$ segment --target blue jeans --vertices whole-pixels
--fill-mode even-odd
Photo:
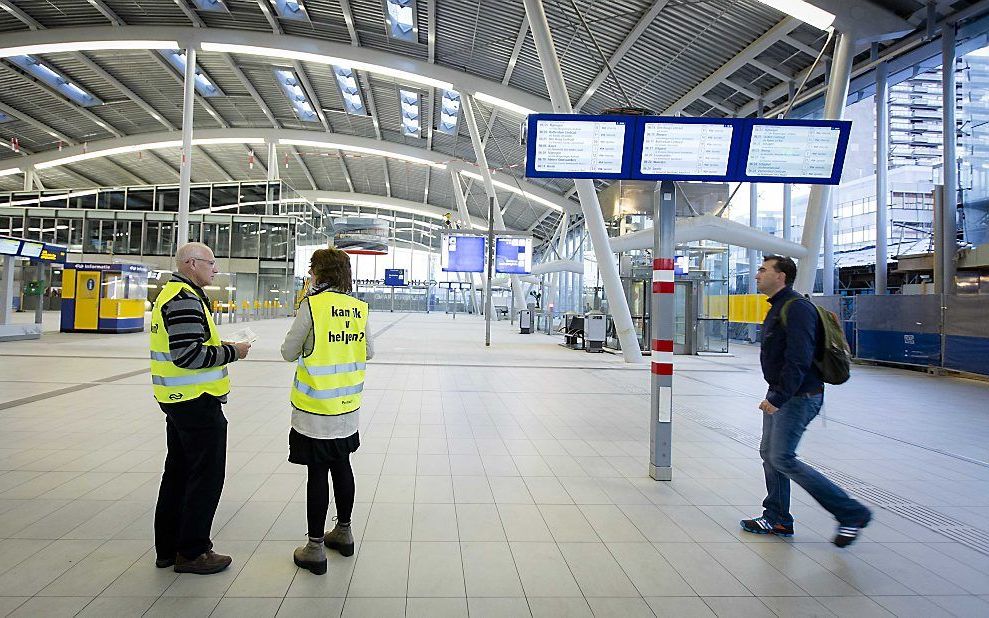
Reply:
[[[763,415],[763,429],[760,451],[764,469],[767,489],[763,515],[771,524],[793,525],[793,518],[790,512],[790,480],[794,481],[816,500],[820,505],[834,515],[841,526],[857,526],[870,519],[870,511],[823,475],[797,458],[796,449],[803,434],[809,424],[819,412],[823,403],[823,394],[806,396],[796,396],[787,401],[776,413]]]

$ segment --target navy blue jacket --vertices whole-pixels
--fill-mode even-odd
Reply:
[[[813,362],[817,344],[823,336],[816,309],[812,303],[790,287],[786,287],[769,299],[771,306],[762,326],[762,341],[760,359],[764,378],[769,385],[767,400],[778,409],[794,395],[823,392],[823,381]],[[796,300],[790,304],[787,310],[787,326],[785,330],[779,315],[784,303],[791,298]]]

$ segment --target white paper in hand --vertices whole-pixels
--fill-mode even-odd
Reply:
[[[245,328],[234,332],[231,336],[231,341],[238,343],[246,343],[253,344],[257,339],[257,335],[251,328]]]

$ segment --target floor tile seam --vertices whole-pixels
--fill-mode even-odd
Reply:
[[[36,542],[41,541],[48,541],[40,549],[42,550],[62,539],[11,539],[9,536],[2,540],[11,540],[32,541]],[[34,556],[34,554],[26,556],[14,564],[7,567],[6,569],[0,570],[0,577]]]
[[[67,394],[78,392],[100,386],[109,385],[113,382],[145,373],[150,370],[147,368],[142,369],[88,381],[68,383],[70,386],[4,402],[0,402],[0,411],[14,408],[31,403]]]
[[[802,591],[806,597],[813,597],[813,594],[798,583],[786,575],[780,568],[752,550],[747,544],[739,540],[733,542],[713,543],[710,544],[736,545],[740,545],[751,554],[754,558],[767,566],[775,572],[779,574],[780,578],[790,583],[798,590]],[[733,573],[730,567],[705,549],[700,542],[698,543],[705,552],[730,573]],[[756,597],[765,596],[779,596],[777,595],[759,595],[740,579],[736,577],[737,580]],[[808,558],[816,563],[811,556],[805,554]],[[792,547],[793,544],[786,544]]]
[[[99,593],[95,594],[91,600],[79,611],[81,612],[87,606],[101,596],[105,592],[135,565],[150,551],[154,551],[155,545],[154,547],[153,541],[150,550],[146,549],[140,554],[108,584],[101,589]],[[117,539],[107,539],[104,543],[97,547],[90,555],[101,548],[104,545]],[[80,565],[84,559],[80,559],[75,566]],[[59,595],[46,595],[52,597],[61,596]],[[50,583],[54,583],[59,578],[57,578]],[[58,577],[62,577],[64,573]]]
[[[938,511],[934,507],[923,505],[898,495],[892,491],[858,478],[853,475],[816,462],[805,458],[805,463],[825,473],[830,472],[840,474],[852,480],[856,486],[877,490],[886,494],[896,499],[896,504],[906,505],[911,508],[919,507],[926,509],[944,520],[952,523],[952,529],[967,530],[973,530],[985,536],[986,532],[963,523]],[[756,441],[756,437],[747,433],[743,430],[704,415],[684,406],[677,404],[678,412],[689,419],[692,415],[695,422],[708,429],[724,435],[745,445],[754,448],[742,440]],[[891,512],[933,532],[947,536],[945,532],[923,523],[911,520],[902,513],[891,511]],[[890,510],[887,506],[879,504],[869,500],[874,505],[885,510]],[[851,493],[861,496],[862,493],[843,487]],[[718,429],[719,424],[725,429]]]
[[[75,471],[67,471],[70,472],[75,472],[74,476],[68,478],[64,481],[40,494],[29,498],[21,498],[21,500],[29,501],[40,500],[60,500],[60,498],[41,498],[44,494],[59,488],[70,482],[85,473],[85,471],[81,472]],[[44,475],[56,472],[57,471],[45,471],[40,475],[6,490],[0,495],[0,499],[7,499],[16,500],[19,498],[5,497],[3,495],[25,484],[38,479]],[[66,499],[62,498],[62,500],[67,500],[71,503],[73,499]]]

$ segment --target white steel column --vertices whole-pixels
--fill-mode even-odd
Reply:
[[[468,230],[472,230],[471,218],[461,183],[459,173],[455,170],[451,169],[450,173],[455,199],[457,205],[459,217]],[[470,293],[470,297],[476,312],[478,308],[478,304],[475,293],[475,273],[466,273],[468,279],[471,285]]]
[[[809,293],[813,291],[826,221],[830,216],[831,197],[833,190],[832,185],[814,185],[810,192],[801,243],[808,251],[807,257],[801,260],[794,288],[801,293]],[[844,114],[854,53],[854,36],[850,34],[839,34],[837,40],[825,102],[824,118],[830,120],[841,120]]]
[[[823,294],[827,296],[834,295],[835,289],[834,283],[835,279],[834,236],[834,223],[833,210],[834,194],[832,193],[828,209],[828,213],[824,229],[824,238],[822,280],[822,286]]]
[[[484,182],[485,190],[490,200],[494,201],[494,224],[498,230],[507,230],[496,194],[486,156],[474,112],[474,100],[472,94],[463,92],[461,97],[462,105],[462,115],[467,121],[476,160]],[[517,275],[511,275],[510,279],[513,299],[514,310],[517,311],[525,308],[525,300],[522,295],[521,286]],[[489,253],[493,255],[494,247],[491,247]]]
[[[642,363],[642,356],[625,293],[620,280],[615,257],[611,250],[597,194],[592,180],[578,179],[574,181],[584,217],[607,296],[609,308],[626,363]],[[541,0],[524,0],[524,5],[552,104],[555,112],[569,114],[573,111]]]
[[[23,191],[31,191],[33,188],[34,180],[36,172],[33,168],[28,168],[24,173]]]
[[[788,183],[783,185],[783,235],[783,239],[789,241],[792,235],[792,184]],[[796,86],[795,81],[791,80],[788,85],[788,101],[792,104],[796,95]]]
[[[888,218],[889,200],[888,179],[889,135],[888,66],[885,62],[880,62],[876,68],[876,93],[875,97],[876,113],[877,158],[876,175],[876,250],[874,286],[876,295],[883,295],[887,293],[888,233]]]
[[[954,294],[955,260],[957,249],[957,226],[956,219],[958,184],[957,172],[956,101],[956,67],[957,61],[956,34],[956,23],[945,23],[942,29],[942,76],[943,98],[942,104],[943,116],[943,186],[942,235],[943,243],[941,255],[943,262],[944,282],[943,291],[945,296]]]
[[[267,180],[272,181],[279,179],[279,168],[277,158],[277,146],[274,140],[267,142]]]
[[[749,273],[747,290],[748,294],[757,294],[757,288],[755,274],[760,265],[757,262],[757,251],[753,249],[747,249],[747,258],[749,266]],[[750,228],[756,228],[758,224],[758,184],[749,182],[749,199],[750,203],[749,224]],[[748,338],[750,342],[755,342],[757,337],[757,328],[756,324],[749,324],[748,329]]]
[[[196,50],[191,45],[186,48],[186,63],[184,75],[182,130],[182,143],[180,173],[178,214],[177,249],[188,242],[189,222],[189,209],[192,157],[192,143],[195,84]]]
[[[560,291],[562,287],[563,279],[563,272],[557,272],[549,276],[549,287],[543,306],[552,320],[552,314],[549,314],[548,310],[551,304],[555,313],[559,311],[560,301],[561,296]],[[563,260],[564,256],[565,238],[569,221],[568,214],[564,212],[560,224],[560,230],[559,237],[556,244],[557,248],[558,259]]]

